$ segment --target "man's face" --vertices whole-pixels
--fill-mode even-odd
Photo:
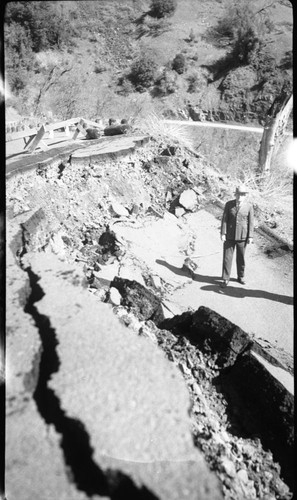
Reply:
[[[237,202],[238,200],[240,204],[245,198],[246,197],[246,193],[242,193],[238,192],[237,191],[236,195]]]

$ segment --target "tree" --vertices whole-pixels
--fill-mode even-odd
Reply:
[[[141,91],[142,90],[150,87],[154,82],[156,74],[157,65],[153,58],[149,56],[145,55],[137,60],[133,63],[129,77],[130,81],[133,83],[137,90]]]
[[[35,52],[37,52],[51,48],[56,47],[60,48],[64,44],[68,44],[73,30],[68,19],[62,16],[62,13],[56,7],[55,2],[32,2],[20,1],[8,3],[5,13],[5,22],[9,30],[11,24],[16,24],[24,28],[31,41],[31,49]]]
[[[5,27],[5,76],[10,86],[12,92],[18,93],[21,90],[27,85],[34,62],[34,55],[32,49],[32,41],[29,33],[24,26],[19,25],[18,23],[12,22],[9,27]]]

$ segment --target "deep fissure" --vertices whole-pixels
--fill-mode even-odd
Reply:
[[[60,362],[56,349],[58,342],[55,330],[51,325],[48,317],[39,313],[35,305],[45,294],[38,283],[39,278],[29,266],[24,269],[28,274],[31,288],[31,293],[24,311],[31,315],[34,320],[39,332],[42,344],[42,351],[39,370],[39,379],[33,396],[40,414],[47,425],[53,424],[57,432],[62,436],[61,445],[69,475],[79,490],[83,491],[90,497],[96,494],[110,496],[111,500],[138,499],[153,500],[157,498],[145,487],[137,488],[131,479],[120,471],[108,470],[104,473],[94,461],[92,457],[93,450],[90,444],[90,438],[82,423],[78,420],[67,416],[60,406],[60,401],[54,392],[47,384],[51,376],[59,370]]]

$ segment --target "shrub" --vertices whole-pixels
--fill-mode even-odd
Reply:
[[[172,63],[172,69],[178,73],[179,74],[183,74],[185,70],[186,63],[186,59],[184,55],[181,53],[180,53],[176,55]]]
[[[10,25],[5,27],[6,54],[5,63],[5,68],[7,76],[7,80],[10,86],[12,92],[16,92],[17,95],[20,90],[26,87],[30,78],[30,72],[33,68],[34,64],[34,54],[31,47],[32,45],[32,41],[29,32],[24,27],[19,24],[12,22]]]
[[[255,49],[255,50],[250,53],[248,62],[251,67],[257,72],[259,82],[263,83],[270,79],[276,72],[276,62],[275,55],[272,53],[270,48],[261,43]]]
[[[194,70],[187,76],[187,80],[189,84],[187,91],[190,93],[198,92],[199,91],[206,86],[207,82],[206,76],[205,76],[201,70]]]
[[[171,94],[177,91],[177,78],[176,74],[172,71],[168,70],[164,70],[163,74],[161,76],[156,82],[155,94],[163,95]]]
[[[238,0],[237,2],[233,2],[225,12],[222,18],[220,18],[216,26],[209,28],[207,34],[207,38],[211,39],[214,44],[218,46],[234,45],[237,41],[239,37],[239,31],[241,36],[251,28],[257,33],[262,36],[271,31],[272,27],[272,24],[269,18],[264,11],[263,15],[257,15],[253,10],[252,6],[244,0]]]
[[[118,82],[119,87],[120,87],[117,93],[121,95],[126,96],[133,92],[134,91],[134,87],[132,83],[127,77],[124,76],[120,78]]]
[[[152,0],[150,7],[150,15],[153,17],[161,18],[166,16],[170,16],[173,15],[176,9],[177,5],[177,0]]]
[[[136,90],[141,91],[150,87],[154,83],[157,67],[156,63],[152,57],[144,55],[137,60],[133,63],[129,77],[130,81],[135,85]]]
[[[260,43],[260,39],[257,34],[256,30],[253,26],[249,26],[245,28],[240,28],[237,32],[236,38],[233,47],[232,53],[232,57],[241,65],[245,65],[249,64],[254,52],[259,49]]]

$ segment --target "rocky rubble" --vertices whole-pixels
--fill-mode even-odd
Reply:
[[[204,353],[186,337],[174,334],[167,330],[157,328],[152,321],[140,322],[131,312],[127,313],[123,307],[115,308],[115,312],[124,324],[140,335],[148,338],[163,349],[168,359],[178,367],[183,375],[187,385],[192,402],[191,413],[193,438],[196,445],[203,453],[211,469],[215,471],[222,484],[224,498],[235,500],[239,498],[280,498],[289,500],[293,496],[289,488],[283,480],[280,466],[275,460],[271,451],[264,446],[255,432],[250,432],[246,426],[248,419],[242,419],[242,412],[236,404],[230,407],[230,402],[222,390],[220,376],[221,370],[210,353]]]
[[[180,217],[188,210],[196,210],[215,193],[220,191],[220,179],[214,174],[212,180],[204,174],[202,162],[191,154],[179,149],[153,143],[149,147],[115,162],[105,160],[72,167],[71,160],[61,168],[58,164],[51,168],[34,170],[25,175],[18,175],[11,179],[7,187],[7,203],[9,224],[19,227],[19,236],[15,243],[14,254],[53,252],[62,261],[75,265],[85,279],[74,277],[75,285],[87,289],[100,306],[110,307],[131,334],[147,338],[164,353],[183,375],[191,401],[192,436],[196,447],[201,450],[209,466],[219,479],[225,499],[260,498],[289,500],[292,496],[290,471],[284,469],[261,440],[261,435],[248,427],[242,415],[243,408],[235,398],[235,404],[230,404],[230,395],[222,389],[224,370],[230,368],[251,346],[251,339],[242,330],[221,317],[213,315],[210,320],[205,310],[189,311],[178,317],[165,319],[163,301],[167,288],[171,286],[157,276],[138,258],[131,254],[128,241],[119,237],[115,228],[119,222],[133,226],[142,225],[147,216],[159,218],[169,211]],[[40,353],[40,342],[36,338],[36,364]]]

